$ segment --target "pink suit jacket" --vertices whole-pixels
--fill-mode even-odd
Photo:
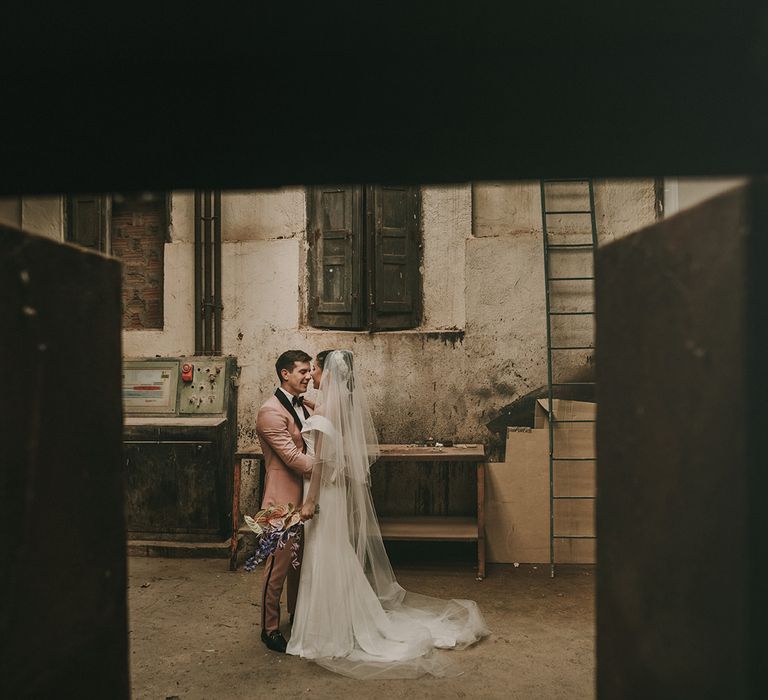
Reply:
[[[303,485],[304,475],[311,472],[313,461],[312,456],[302,453],[303,441],[299,427],[293,417],[273,394],[261,407],[257,417],[256,428],[260,441],[265,461],[265,482],[261,507],[265,508],[273,505],[291,503],[298,506],[303,500]],[[308,412],[313,413],[308,406]]]

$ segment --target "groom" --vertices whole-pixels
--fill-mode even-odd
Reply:
[[[310,409],[303,405],[302,394],[306,392],[311,376],[311,356],[300,350],[290,350],[280,354],[275,366],[280,386],[259,410],[256,427],[264,455],[266,475],[261,508],[288,503],[299,505],[303,497],[303,480],[311,475],[313,460],[307,453],[301,433],[303,422],[310,417]],[[261,639],[270,650],[285,653],[287,642],[279,630],[280,618],[280,599],[286,577],[288,582],[287,605],[292,620],[298,590],[299,570],[291,566],[291,552],[289,546],[278,550],[265,561],[265,573],[262,597]]]

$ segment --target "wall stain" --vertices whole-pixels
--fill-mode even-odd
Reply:
[[[454,330],[426,332],[423,336],[428,340],[438,340],[446,345],[450,344],[452,348],[456,348],[458,344],[462,344],[465,337],[465,330]]]

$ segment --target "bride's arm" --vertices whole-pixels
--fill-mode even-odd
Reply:
[[[300,512],[302,520],[309,520],[314,516],[324,465],[319,459],[314,464],[309,488]],[[315,455],[321,454],[323,433],[317,432],[315,444]]]

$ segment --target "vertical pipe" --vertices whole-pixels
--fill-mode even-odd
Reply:
[[[214,190],[214,239],[213,256],[214,260],[213,269],[213,286],[214,296],[213,303],[214,325],[214,335],[213,354],[218,355],[222,354],[222,279],[222,259],[221,200],[221,190]]]
[[[549,449],[549,493],[550,515],[550,576],[555,577],[554,557],[554,425],[552,420],[553,416],[553,395],[552,384],[553,380],[552,359],[550,291],[549,248],[546,206],[545,181],[540,180],[540,194],[542,219],[544,255],[545,300],[546,304],[547,350],[548,405]]]
[[[195,354],[198,355],[202,354],[202,291],[201,278],[202,268],[201,211],[201,192],[195,189],[194,196],[194,303],[193,307],[194,317],[195,341]]]
[[[204,200],[203,204],[204,210],[204,244],[203,248],[204,258],[204,297],[203,301],[204,315],[203,348],[203,354],[211,354],[212,350],[212,262],[212,231],[211,190],[204,190]]]

